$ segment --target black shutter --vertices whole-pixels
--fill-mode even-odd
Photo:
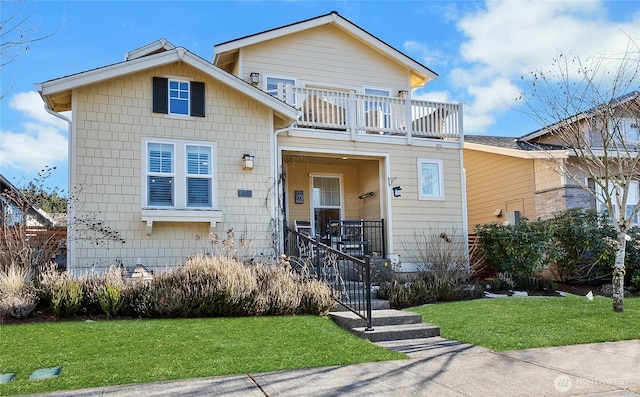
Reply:
[[[205,117],[205,86],[204,82],[198,82],[192,81],[190,84],[191,105],[190,114],[191,116],[200,117]]]
[[[152,109],[154,113],[161,113],[168,114],[168,79],[160,77],[153,77],[153,96],[152,103],[153,101]]]

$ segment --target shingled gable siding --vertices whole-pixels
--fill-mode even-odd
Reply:
[[[152,108],[154,113],[159,113],[168,114],[168,78],[153,76],[153,85]],[[190,92],[190,116],[197,117],[205,117],[205,84],[201,82],[192,81],[189,88]]]

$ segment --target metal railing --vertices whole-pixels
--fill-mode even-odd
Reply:
[[[297,122],[298,127],[325,129],[350,132],[356,134],[369,134],[392,135],[438,139],[461,140],[461,106],[457,104],[432,102],[403,98],[358,94],[351,91],[338,91],[299,87],[279,84],[276,97],[301,110]]]
[[[284,232],[285,253],[289,259],[290,266],[303,276],[316,278],[327,283],[333,292],[334,299],[340,304],[363,319],[367,322],[366,330],[372,330],[371,277],[371,259],[367,254],[362,258],[357,258],[321,242],[319,237],[314,238],[285,227]]]

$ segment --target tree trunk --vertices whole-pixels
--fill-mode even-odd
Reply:
[[[612,290],[613,310],[616,312],[623,312],[624,285],[625,265],[626,239],[626,233],[622,232],[619,232],[617,237],[618,245],[615,258],[612,281]]]

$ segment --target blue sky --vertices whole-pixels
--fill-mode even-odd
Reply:
[[[321,1],[2,1],[2,22],[10,16],[28,18],[21,27],[29,29],[32,38],[51,36],[29,44],[28,52],[21,47],[3,48],[9,37],[3,36],[2,64],[16,55],[15,59],[2,67],[0,111],[0,172],[15,184],[21,186],[32,180],[44,166],[58,167],[46,184],[67,190],[67,138],[66,123],[46,113],[34,84],[122,61],[125,53],[163,38],[208,60],[212,59],[214,45],[236,38],[322,15],[333,10],[387,43],[419,61],[439,74],[440,78],[413,95],[422,99],[463,103],[465,134],[521,136],[540,127],[514,105],[522,75],[533,68],[544,68],[558,52],[575,52],[585,57],[623,51],[630,37],[640,44],[640,1],[584,1],[580,0],[542,1]]]

